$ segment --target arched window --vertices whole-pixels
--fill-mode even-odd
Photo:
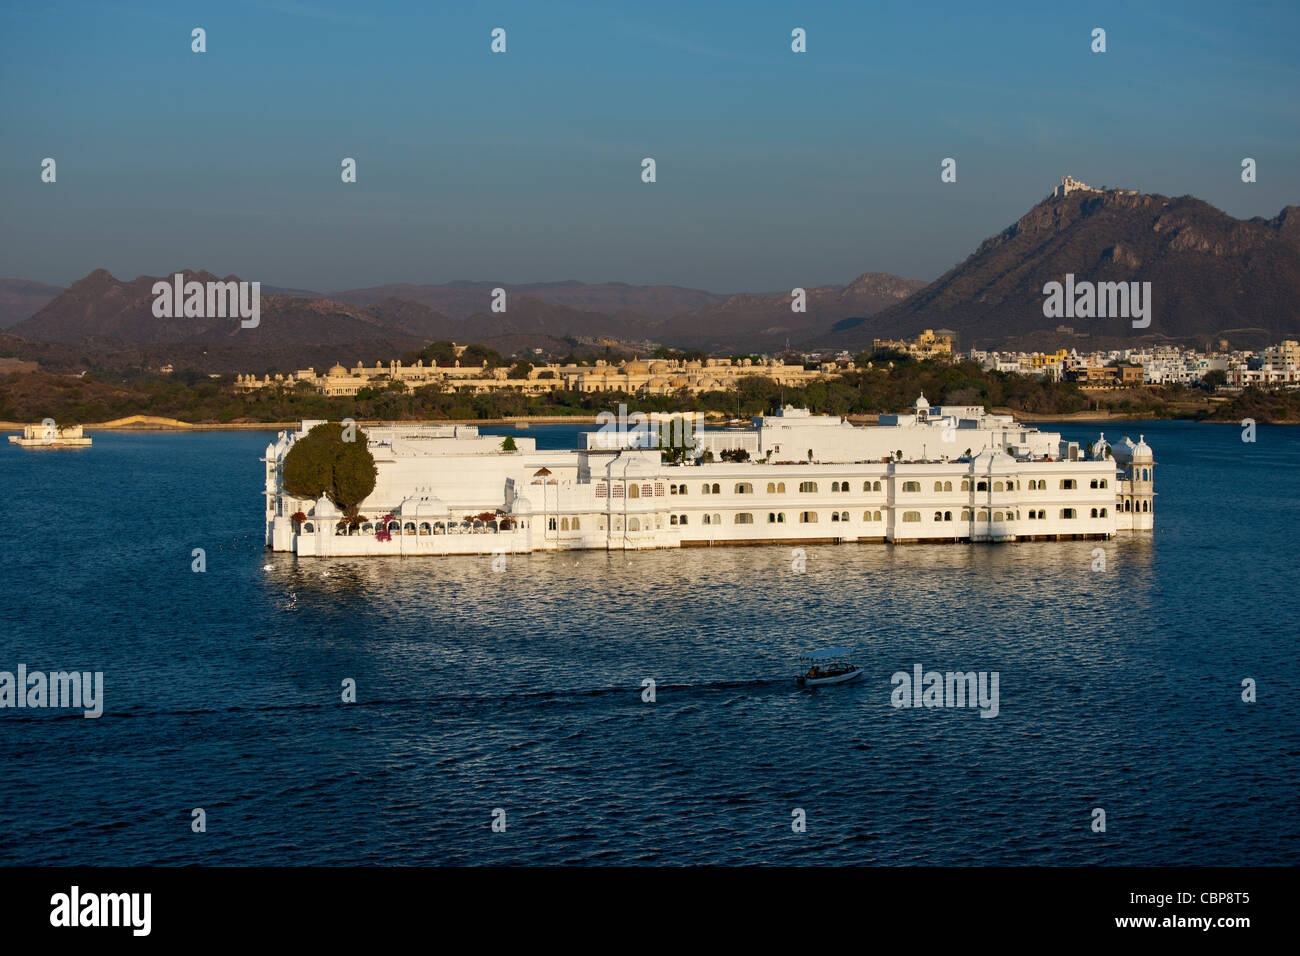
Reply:
[[[867,511],[863,513],[863,521],[868,522],[872,521],[872,511]]]
[[[878,510],[874,512],[873,521],[882,521],[882,512]]]
[[[1076,518],[1076,513],[1075,509],[1069,508],[1060,510],[1060,519],[1072,519]]]
[[[628,526],[628,530],[631,532],[640,531],[640,523],[638,518],[633,517],[629,519]]]
[[[902,486],[902,492],[920,492],[920,483],[917,481],[905,481]]]
[[[679,518],[679,525],[688,525],[688,515],[681,515]]]
[[[639,498],[640,496],[639,486],[634,483],[629,483],[627,491],[627,498]]]
[[[971,512],[968,508],[961,511],[960,521],[967,522],[971,520]]]
[[[1108,488],[1108,480],[1104,478],[1100,480],[1100,488]]]
[[[412,522],[406,522],[403,527],[403,532],[406,534],[416,534],[416,525]]]
[[[1148,482],[1150,473],[1149,469],[1143,468],[1142,471],[1142,480]]]
[[[961,483],[961,491],[970,491],[970,484],[969,480],[964,479]]]
[[[711,524],[711,516],[707,513],[703,517],[702,522],[705,526]]]
[[[808,481],[800,482],[799,489],[800,493],[815,493],[819,490],[816,482]]]
[[[818,519],[818,516],[816,512],[802,512],[800,515],[800,523],[817,523]]]
[[[556,518],[552,517],[548,519],[548,530],[554,531],[557,530],[557,523]]]
[[[712,494],[720,494],[720,486],[717,482],[712,485]]]
[[[841,483],[840,492],[845,493],[849,492],[850,488],[850,483],[846,481]]]
[[[1092,508],[1090,512],[1090,518],[1098,518],[1098,508]]]
[[[907,511],[903,513],[902,521],[906,523],[911,523],[920,522],[921,518],[920,512],[916,511]]]
[[[431,528],[430,524],[426,522],[422,522],[419,526],[419,535],[427,535],[431,534]]]
[[[753,487],[751,483],[747,482],[743,482],[735,484],[735,494],[753,494]]]
[[[942,481],[934,481],[934,492],[942,492],[943,490]]]
[[[670,496],[678,495],[678,486],[675,484],[670,484]]]
[[[873,482],[873,491],[882,491],[882,486],[881,481],[877,480]]]
[[[702,487],[702,494],[706,494],[706,495],[711,493],[710,485],[706,483]]]
[[[994,512],[993,521],[998,524],[1004,520],[1004,514],[1000,511]]]
[[[302,527],[304,533],[314,533],[314,525],[310,522],[305,522]]]
[[[776,523],[776,513],[768,513],[768,523]]]
[[[831,490],[834,493],[838,493],[840,490],[840,482],[833,482]]]
[[[943,520],[949,522],[953,520],[953,515],[951,511],[945,511]]]
[[[977,491],[988,491],[987,481],[978,481],[976,488]]]
[[[736,524],[753,524],[753,517],[752,513],[737,513],[734,520]]]
[[[1142,507],[1143,512],[1149,512],[1149,502],[1143,500]]]
[[[1060,482],[1060,488],[1063,490],[1072,490],[1077,487],[1077,483],[1075,479],[1062,479]]]
[[[978,511],[976,520],[980,522],[987,522],[989,513],[986,509]]]
[[[786,491],[785,482],[777,482],[777,493],[784,494]]]
[[[688,486],[684,483],[680,485],[678,494],[685,495],[688,493],[687,487]]]
[[[722,523],[721,516],[715,513],[712,517],[713,517],[713,525],[719,525]]]
[[[769,482],[766,487],[766,491],[768,494],[772,494],[776,493],[776,488],[775,483]]]
[[[560,529],[565,531],[569,530],[569,522],[567,518],[562,518],[560,522]]]
[[[1100,509],[1100,516],[1104,518],[1108,516],[1108,510],[1105,506]]]
[[[937,510],[934,514],[934,521],[942,521],[942,512]]]
[[[993,487],[993,492],[1000,492],[1004,490],[1003,482],[999,481],[995,481]]]
[[[670,526],[676,526],[678,523],[678,519],[677,515],[670,515]]]
[[[950,492],[953,490],[952,481],[945,481],[943,490],[946,492]]]
[[[832,522],[839,522],[840,518],[839,512],[834,512],[833,510],[832,515],[832,519],[831,517]]]

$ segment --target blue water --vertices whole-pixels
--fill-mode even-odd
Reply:
[[[262,551],[260,462],[267,433],[96,434],[93,449],[52,452],[0,447],[6,518],[0,525],[0,668],[102,670],[106,713],[96,721],[64,712],[0,709],[0,864],[235,864],[468,863],[1243,864],[1296,862],[1300,676],[1297,664],[1300,428],[1262,428],[1251,446],[1234,426],[1142,423],[1158,460],[1157,533],[1107,542],[808,547],[806,574],[793,574],[788,547],[517,556],[501,574],[484,558],[301,561]],[[1001,713],[991,720],[970,709],[893,709],[890,675],[918,663],[927,669],[999,671]],[[799,650],[834,643],[857,647],[868,675],[852,686],[802,691],[789,679]],[[547,446],[573,446],[576,426],[520,431]],[[1097,426],[1063,426],[1069,438],[1095,439]],[[1242,703],[1240,682],[1256,679],[1259,702]],[[358,703],[340,702],[343,679],[356,679]],[[190,832],[194,807],[207,811],[207,833]],[[192,548],[206,549],[207,572],[191,572]],[[1107,832],[1091,832],[1093,807],[1107,811]],[[642,703],[640,682],[657,680],[657,702]],[[807,812],[807,833],[791,832],[793,809]],[[494,807],[506,810],[506,832],[490,830]],[[1107,553],[1107,571],[1090,571],[1097,546]]]

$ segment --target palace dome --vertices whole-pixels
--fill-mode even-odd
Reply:
[[[444,502],[436,497],[412,497],[404,500],[399,509],[399,513],[404,517],[418,517],[425,516],[436,517],[445,516],[450,513]]]
[[[625,365],[624,373],[630,375],[640,375],[649,374],[649,368],[645,363],[638,361],[634,361]]]
[[[348,374],[347,370],[340,364],[336,364],[329,369],[327,374],[330,376],[343,376]]]
[[[516,497],[511,508],[511,513],[515,515],[529,515],[533,513],[533,508],[529,499],[525,497]]]

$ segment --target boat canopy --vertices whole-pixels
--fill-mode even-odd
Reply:
[[[847,648],[838,647],[812,651],[802,654],[800,659],[813,660],[830,660],[847,658],[852,652]]]

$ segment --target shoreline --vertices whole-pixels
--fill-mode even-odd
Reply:
[[[281,422],[190,423],[175,419],[153,416],[131,416],[126,418],[81,425],[84,431],[180,432],[185,431],[274,431],[296,429],[301,420]],[[1026,423],[1103,424],[1111,422],[1140,421],[1185,421],[1197,424],[1235,425],[1239,423],[1173,417],[1153,418],[1141,415],[1091,411],[1052,414],[1021,412],[1002,407],[991,409],[991,414],[1011,414],[1018,421]],[[356,420],[359,427],[378,427],[396,424],[429,424],[476,425],[490,427],[561,424],[592,425],[598,421],[595,415],[524,417],[484,419],[413,419],[409,420],[365,419]],[[879,422],[879,414],[859,414],[844,416],[855,425],[873,425]],[[29,423],[0,422],[0,431],[21,431]],[[1271,423],[1275,425],[1300,425],[1298,420]],[[705,421],[716,427],[723,418]]]

